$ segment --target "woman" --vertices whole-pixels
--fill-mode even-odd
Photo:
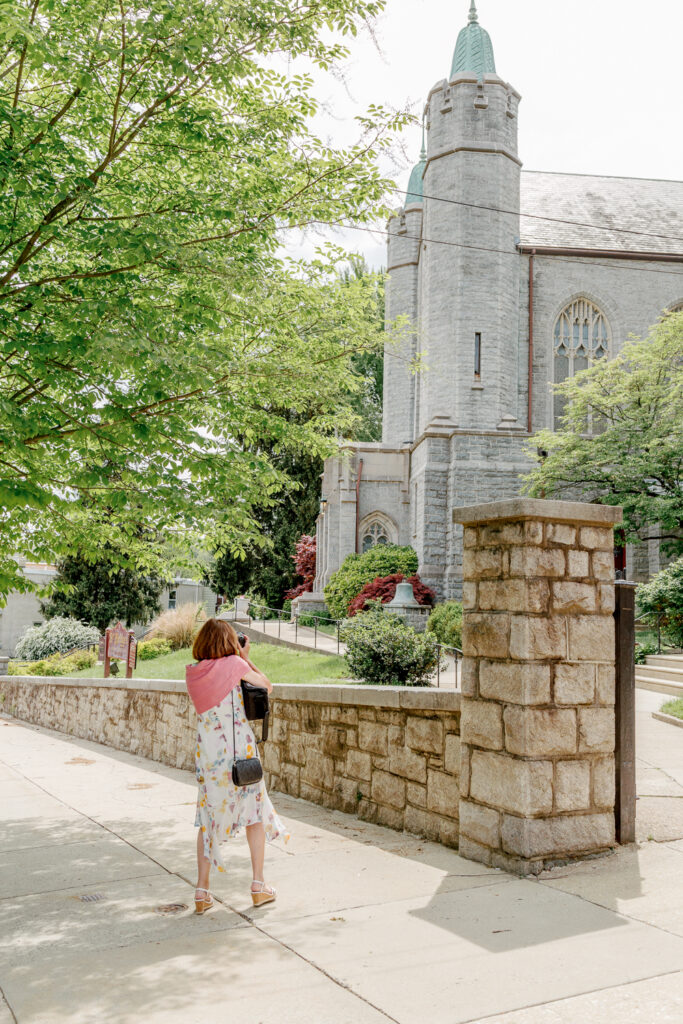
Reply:
[[[276,891],[264,882],[265,841],[289,836],[273,808],[263,781],[247,787],[236,787],[232,780],[232,764],[235,758],[258,757],[256,741],[246,718],[240,682],[246,680],[271,692],[271,682],[249,660],[249,641],[242,649],[235,631],[228,622],[212,618],[203,625],[195,640],[192,652],[197,664],[186,666],[186,688],[198,714],[198,740],[196,752],[196,774],[199,787],[195,826],[199,827],[197,842],[198,877],[195,900],[197,914],[203,914],[214,902],[208,888],[211,865],[224,872],[220,844],[245,826],[250,851],[253,875],[251,890],[253,905],[258,906],[275,901]]]

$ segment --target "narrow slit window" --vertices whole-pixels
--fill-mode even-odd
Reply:
[[[481,376],[481,333],[475,333],[474,358],[474,376],[476,380],[479,380]]]

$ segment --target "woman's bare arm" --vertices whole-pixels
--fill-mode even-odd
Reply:
[[[250,661],[250,671],[245,674],[242,678],[248,682],[265,689],[268,693],[272,692],[272,685],[268,678],[261,672],[253,666]]]

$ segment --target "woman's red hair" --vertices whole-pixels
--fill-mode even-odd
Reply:
[[[209,618],[203,625],[195,638],[192,650],[193,659],[198,662],[204,660],[215,659],[235,655],[241,656],[242,650],[235,629],[227,621],[214,618]]]

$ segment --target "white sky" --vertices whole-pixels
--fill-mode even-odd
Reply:
[[[498,74],[522,93],[519,120],[519,153],[527,169],[670,179],[683,179],[683,89],[681,71],[683,48],[683,0],[564,0],[478,0],[479,21],[492,38]],[[466,24],[470,0],[387,0],[387,8],[374,27],[378,47],[365,32],[346,44],[351,49],[343,84],[318,75],[316,92],[328,111],[317,123],[318,130],[343,145],[356,135],[353,118],[373,102],[395,108],[407,107],[420,117],[429,88],[449,74],[457,33]],[[402,133],[400,144],[382,163],[382,169],[395,177],[398,187],[405,188],[410,167],[419,159],[420,129],[413,126]],[[372,267],[386,265],[385,243],[383,237],[349,231],[335,240],[364,253]],[[288,248],[293,255],[310,255],[315,240],[309,238]]]

